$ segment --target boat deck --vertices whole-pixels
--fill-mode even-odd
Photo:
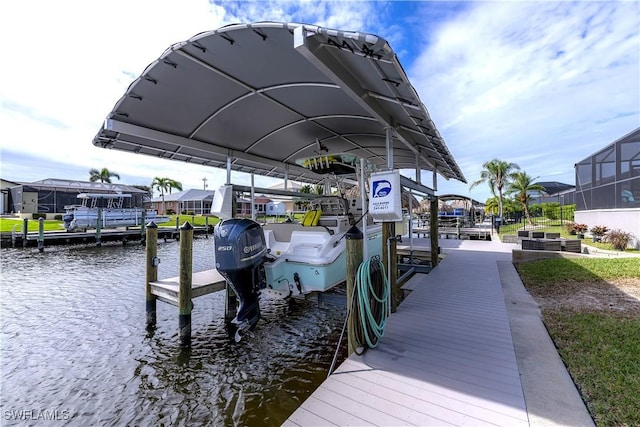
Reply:
[[[493,425],[511,426],[529,425],[530,419],[520,374],[498,265],[510,265],[512,246],[496,242],[460,240],[440,240],[445,257],[439,265],[427,275],[422,275],[407,297],[389,319],[378,347],[367,351],[361,356],[352,355],[285,421],[284,426],[339,425]]]

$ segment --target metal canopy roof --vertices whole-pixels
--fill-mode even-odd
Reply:
[[[227,167],[227,156],[231,156],[234,170],[307,182],[318,182],[323,177],[295,163],[298,159],[335,153],[345,153],[365,158],[379,169],[387,169],[387,132],[393,136],[393,168],[435,170],[443,177],[466,181],[390,46],[384,39],[370,34],[332,30],[310,25],[268,22],[232,25],[200,34],[170,47],[135,80],[116,104],[92,142],[97,146],[218,167]]]

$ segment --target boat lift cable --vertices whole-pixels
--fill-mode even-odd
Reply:
[[[384,267],[379,257],[374,257],[361,263],[356,274],[356,282],[351,295],[351,306],[347,308],[347,312],[333,359],[328,373],[329,377],[334,369],[338,353],[350,315],[355,312],[354,324],[355,338],[356,347],[355,352],[359,356],[368,348],[375,348],[383,335],[385,325],[390,313],[389,304],[390,293]]]

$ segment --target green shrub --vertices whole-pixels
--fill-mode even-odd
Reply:
[[[57,214],[54,216],[54,220],[58,221],[62,221],[63,219],[63,215],[61,214]]]
[[[46,213],[34,213],[33,212],[32,217],[34,220],[38,220],[40,218],[46,219]]]
[[[630,233],[617,229],[608,232],[603,238],[602,240],[609,243],[617,250],[624,251],[628,246],[632,238],[631,232]]]

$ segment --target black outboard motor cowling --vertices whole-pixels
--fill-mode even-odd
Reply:
[[[263,264],[267,249],[263,232],[258,223],[248,219],[235,219],[222,220],[214,230],[216,268],[227,281],[239,299],[239,306],[236,318],[231,322],[238,325],[241,331],[252,329],[260,318],[259,300],[260,290],[266,287],[266,278]]]

